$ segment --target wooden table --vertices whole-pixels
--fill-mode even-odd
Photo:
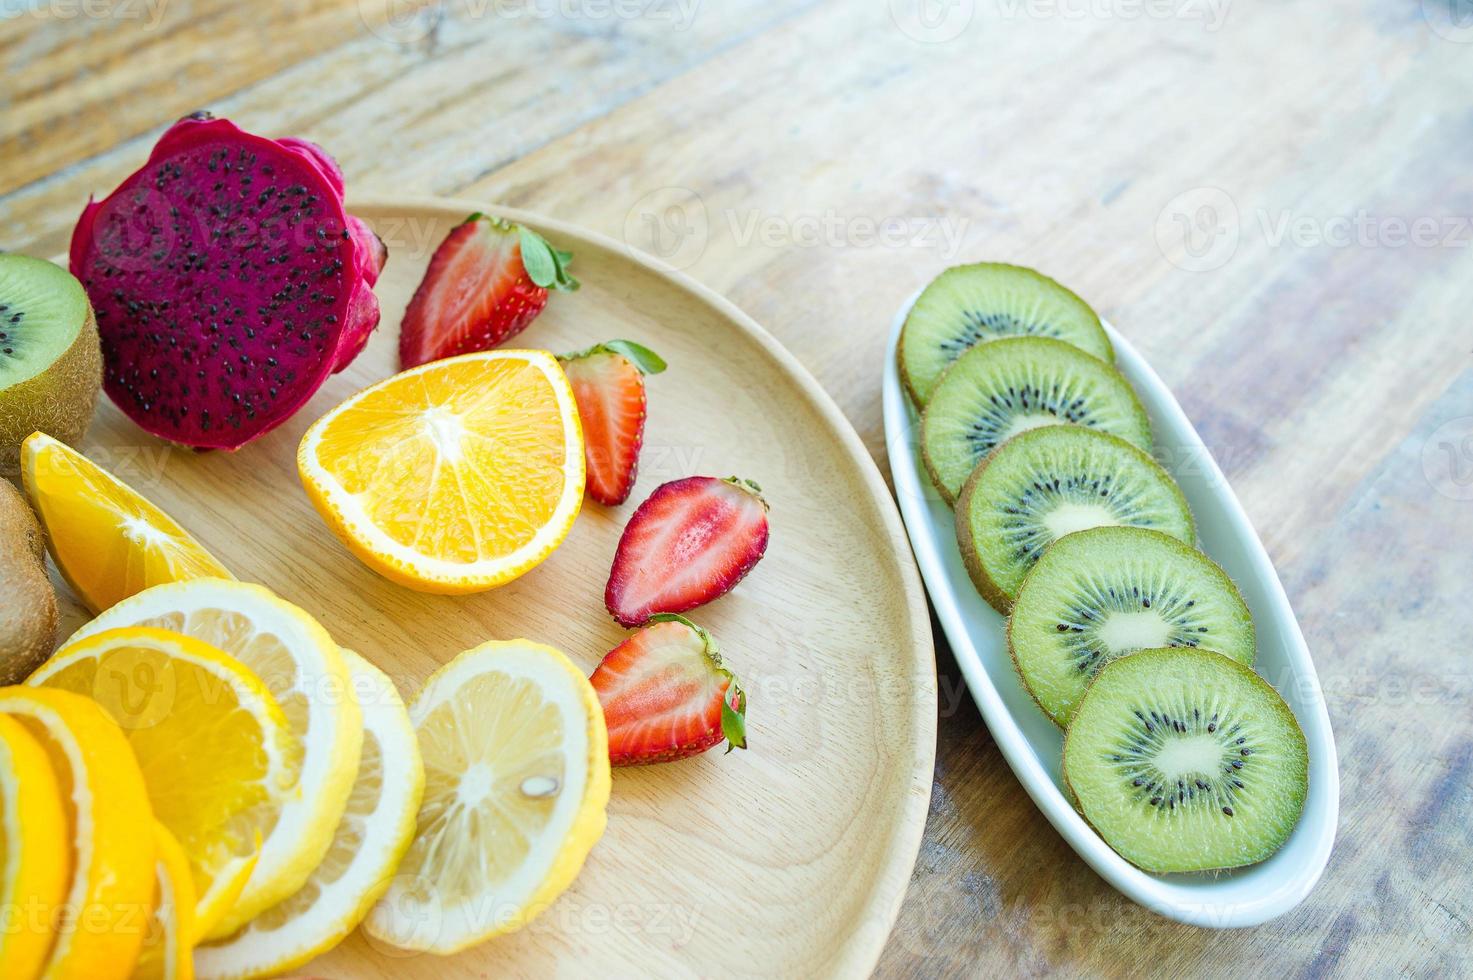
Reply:
[[[1084,865],[1043,820],[1000,757],[943,648],[937,777],[926,839],[881,974],[1111,973],[1452,975],[1473,969],[1473,609],[1469,591],[1473,537],[1473,168],[1473,23],[1461,27],[1442,0],[1382,0],[1332,5],[1272,0],[805,0],[445,0],[441,3],[183,0],[11,0],[0,23],[0,248],[57,254],[88,193],[109,191],[177,115],[206,106],[260,132],[317,139],[342,161],[352,193],[449,193],[558,215],[656,252],[731,298],[783,341],[832,393],[877,457],[883,457],[879,389],[884,331],[898,302],[946,264],[990,256],[1038,266],[1074,286],[1138,345],[1174,389],[1232,481],[1276,562],[1316,658],[1338,736],[1343,788],[1340,840],[1320,886],[1299,909],[1259,929],[1218,933],[1169,923],[1124,900]]]

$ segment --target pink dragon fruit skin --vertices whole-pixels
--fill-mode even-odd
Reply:
[[[104,384],[112,400],[141,427],[161,438],[200,449],[236,449],[279,425],[306,403],[331,373],[344,369],[361,350],[380,318],[373,290],[388,251],[363,222],[344,211],[342,171],[320,147],[301,139],[270,140],[241,130],[229,121],[200,114],[180,120],[161,137],[146,164],[105,199],[88,203],[72,235],[70,269],[83,283],[95,308],[104,357]]]

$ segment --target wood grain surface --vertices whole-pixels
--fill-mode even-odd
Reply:
[[[880,975],[1121,974],[1459,975],[1469,972],[1473,927],[1473,676],[1468,651],[1473,529],[1473,169],[1473,27],[1463,0],[1379,0],[1329,5],[1297,0],[743,0],[481,0],[241,3],[216,0],[10,0],[0,30],[7,91],[0,99],[0,247],[47,255],[60,250],[87,194],[114,187],[177,114],[205,106],[258,130],[317,139],[342,161],[352,194],[450,193],[554,214],[654,252],[729,298],[777,336],[830,392],[878,459],[882,454],[879,383],[885,326],[900,300],[953,261],[996,257],[1034,265],[1070,284],[1132,339],[1176,392],[1253,518],[1295,604],[1328,697],[1344,782],[1339,843],[1320,886],[1297,911],[1255,930],[1216,932],[1169,923],[1121,899],[1051,831],[1003,763],[942,648],[936,779],[925,840],[904,907],[878,968]]]

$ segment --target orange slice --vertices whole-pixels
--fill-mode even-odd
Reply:
[[[26,438],[20,453],[24,487],[44,526],[49,549],[61,574],[94,615],[155,584],[202,577],[233,578],[228,571],[172,518],[127,485],[73,449],[39,431]]]
[[[157,628],[133,626],[106,630],[70,641],[32,674],[26,684],[91,696],[122,728],[145,779],[154,816],[187,853],[196,903],[191,915],[203,931],[212,929],[236,903],[257,861],[261,841],[274,827],[284,806],[294,798],[301,773],[303,748],[293,736],[282,707],[260,678],[238,660],[196,637]]]
[[[194,920],[196,900],[190,865],[181,845],[162,824],[155,822],[153,828],[157,851],[155,899],[149,915],[147,930],[132,980],[192,980],[194,974],[192,953],[197,927]]]
[[[542,351],[500,350],[463,355],[422,365],[361,391],[320,419],[305,434],[298,453],[298,470],[312,501],[330,527],[364,563],[391,580],[422,591],[455,594],[483,591],[517,578],[544,560],[565,539],[581,506],[585,476],[582,434],[571,389],[554,356]]]
[[[61,791],[47,755],[40,743],[16,720],[0,714],[0,907],[15,915],[0,932],[0,963],[6,976],[20,980],[30,980],[38,975],[53,941],[50,916],[65,898],[70,858],[68,831]]]
[[[64,691],[23,687],[0,688],[0,712],[17,720],[43,745],[59,784],[72,839],[70,881],[65,899],[50,920],[56,934],[43,975],[49,980],[120,980],[130,975],[141,946],[154,890],[155,845],[151,830],[153,821],[143,777],[123,732],[102,708],[84,696]]]

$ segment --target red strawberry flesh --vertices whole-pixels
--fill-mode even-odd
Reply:
[[[599,503],[610,506],[621,504],[628,498],[635,482],[646,414],[645,374],[663,372],[666,363],[650,350],[632,342],[615,340],[560,358],[574,394],[584,434],[588,493]]]
[[[617,621],[626,626],[638,626],[657,613],[678,613],[700,606],[730,591],[764,555],[769,535],[766,505],[754,486],[732,478],[692,477],[661,485],[632,515],[618,545],[606,591],[606,606]]]
[[[454,228],[437,249],[422,280],[406,311],[401,329],[400,356],[404,368],[468,352],[493,348],[523,330],[547,303],[547,290],[534,284],[523,270],[518,233],[513,226],[482,216],[476,216]]]
[[[676,616],[646,626],[606,655],[590,680],[602,703],[609,734],[610,759],[613,765],[636,765],[670,761],[703,752],[730,737],[734,747],[745,747],[744,719],[745,699],[730,672],[724,669],[714,642],[706,632]]]

